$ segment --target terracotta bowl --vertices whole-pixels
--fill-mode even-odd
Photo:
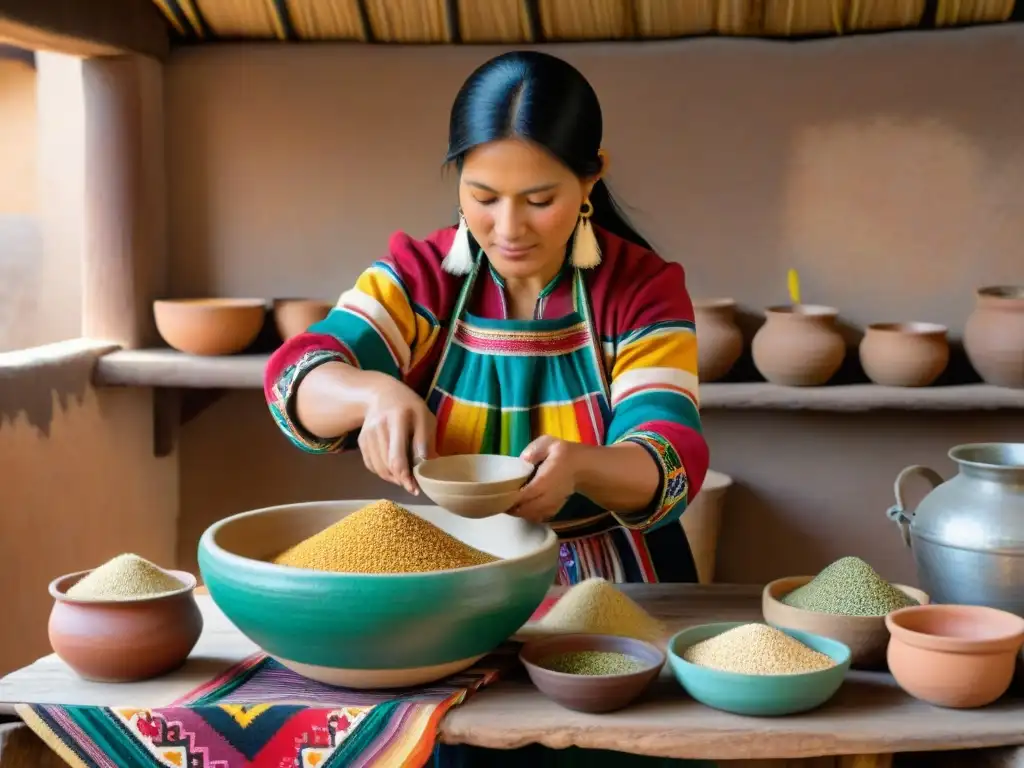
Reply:
[[[332,302],[310,299],[278,299],[273,302],[273,314],[276,327],[282,339],[287,340],[308,330],[310,326],[325,319],[330,311],[335,306]]]
[[[638,698],[658,675],[666,660],[665,654],[653,644],[629,638],[605,635],[574,634],[534,641],[525,645],[520,654],[520,658],[534,684],[542,693],[568,709],[591,713],[604,713],[624,708]],[[637,672],[617,675],[577,675],[550,670],[542,666],[545,659],[563,653],[580,651],[618,652],[631,656],[645,663],[645,668]]]
[[[953,708],[972,708],[985,706],[997,700],[1008,690],[1013,679],[1018,654],[1024,644],[1024,618],[993,608],[980,606],[931,604],[897,610],[885,617],[891,636],[887,653],[890,671],[898,684],[910,695],[934,705]]]
[[[946,327],[938,324],[918,322],[903,323],[877,323],[869,326],[859,347],[859,356],[866,375],[876,384],[901,387],[923,387],[932,384],[946,369],[950,356]]]
[[[508,512],[514,505],[520,496],[520,489],[513,491],[490,495],[467,495],[438,493],[431,497],[434,502],[443,509],[456,515],[471,519],[481,519]]]
[[[155,301],[153,306],[156,325],[161,336],[168,345],[179,351],[196,355],[211,356],[228,355],[240,352],[254,342],[263,327],[266,311],[264,299],[254,299],[210,298],[206,299],[171,299]]]
[[[179,590],[154,597],[115,601],[77,600],[66,595],[68,589],[92,571],[88,570],[59,577],[50,583],[49,592],[55,601],[49,618],[48,633],[53,651],[82,678],[99,682],[118,683],[144,680],[168,673],[184,663],[198,640],[203,626],[203,620],[193,594],[197,582],[193,575],[182,571],[167,571],[186,584]]]
[[[449,496],[492,496],[518,491],[529,479],[535,470],[533,465],[517,457],[486,455],[457,455],[422,461],[414,467],[414,475],[421,490],[438,505],[444,507],[443,498]]]
[[[781,601],[785,595],[811,581],[813,576],[796,576],[775,580],[766,585],[762,593],[762,611],[765,622],[780,629],[798,630],[833,639],[842,643],[851,649],[851,666],[862,669],[884,669],[890,633],[886,626],[885,616],[851,616],[821,613],[789,606]],[[922,591],[905,585],[893,584],[897,589],[922,604],[930,603],[930,597]]]

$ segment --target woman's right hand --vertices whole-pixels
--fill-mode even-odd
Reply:
[[[420,493],[412,471],[414,460],[435,457],[436,420],[423,399],[401,381],[390,380],[375,389],[374,396],[368,404],[358,440],[365,466],[384,480],[400,486],[413,495]]]

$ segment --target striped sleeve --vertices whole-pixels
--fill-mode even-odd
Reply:
[[[684,273],[679,265],[658,260],[653,265],[649,258],[640,270],[652,274],[633,275],[635,288],[619,318],[620,331],[615,335],[610,387],[613,411],[607,437],[608,444],[634,442],[646,449],[659,467],[660,486],[649,508],[633,513],[615,513],[619,522],[628,528],[649,531],[678,520],[690,499],[699,491],[707,471],[709,460],[708,447],[703,437],[698,405],[697,346],[692,306],[686,290]]]
[[[356,435],[341,435],[322,440],[301,427],[295,412],[296,393],[305,376],[325,362],[339,362],[389,375],[418,389],[429,374],[430,364],[436,355],[441,328],[438,316],[449,301],[450,288],[447,277],[440,270],[444,231],[441,237],[420,242],[400,233],[391,238],[390,256],[374,263],[360,275],[354,286],[343,294],[325,319],[313,325],[304,333],[285,342],[270,358],[264,375],[264,391],[272,415],[279,427],[294,445],[310,453],[334,453],[353,446]]]

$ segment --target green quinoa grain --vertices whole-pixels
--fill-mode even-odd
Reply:
[[[559,654],[545,659],[541,662],[540,666],[553,671],[577,675],[600,676],[630,674],[641,671],[649,666],[642,661],[626,654],[615,652],[585,651],[579,651]]]
[[[916,601],[880,577],[869,564],[856,557],[843,557],[821,571],[813,580],[785,595],[781,601],[786,605],[815,612],[854,616],[882,616],[894,610],[913,605],[918,605]]]

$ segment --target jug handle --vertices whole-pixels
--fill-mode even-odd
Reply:
[[[906,547],[911,547],[910,526],[914,514],[912,510],[908,512],[903,498],[904,486],[909,479],[916,476],[921,477],[930,483],[934,490],[945,481],[937,472],[923,465],[911,465],[903,469],[898,475],[894,483],[894,492],[896,503],[887,510],[887,517],[899,526]]]

